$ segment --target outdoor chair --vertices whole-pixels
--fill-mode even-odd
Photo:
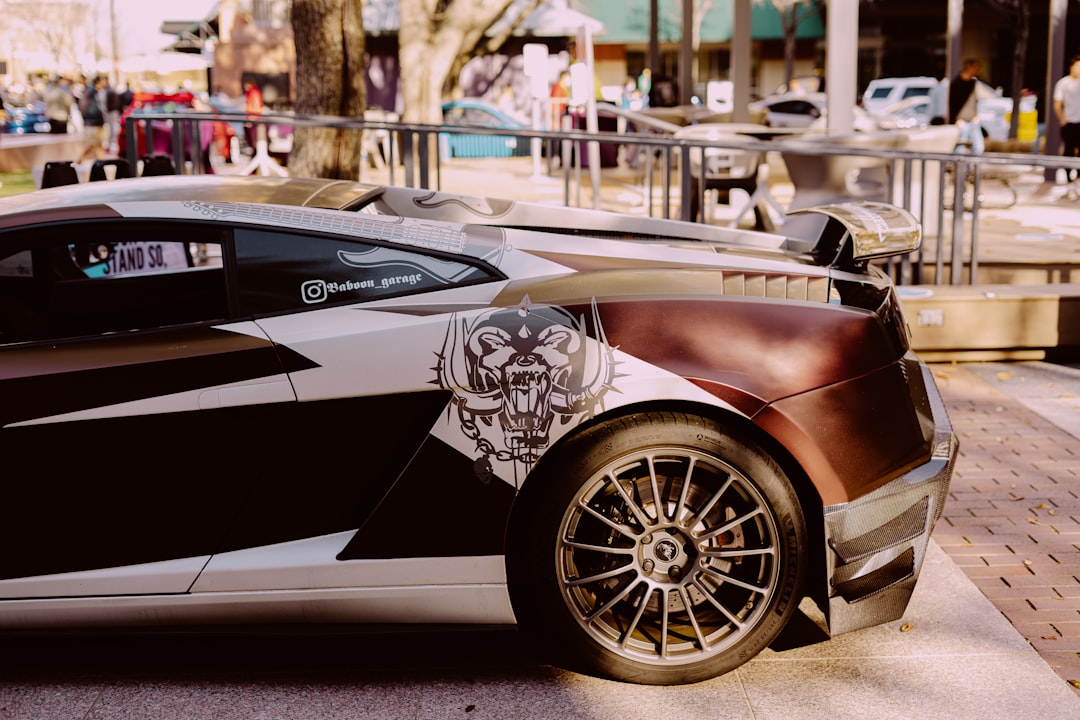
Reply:
[[[172,175],[176,174],[176,169],[171,157],[167,155],[157,154],[144,156],[139,160],[142,167],[141,176],[151,176]]]
[[[389,130],[380,128],[368,128],[363,131],[361,153],[362,159],[361,168],[384,169],[392,158],[391,144],[393,139]],[[373,123],[396,123],[400,121],[399,115],[379,108],[368,108],[364,113],[364,120]]]
[[[90,170],[89,177],[89,182],[104,181],[109,179],[108,167],[114,167],[113,179],[121,179],[131,177],[131,170],[129,162],[123,158],[117,158],[103,158],[95,160]]]
[[[41,182],[41,189],[75,184],[79,183],[78,175],[75,167],[72,161],[50,161],[45,164]]]
[[[754,210],[756,229],[772,230],[775,224],[769,212],[770,205],[783,217],[785,212],[768,191],[764,152],[727,147],[694,147],[687,153],[690,166],[691,186],[686,192],[689,196],[691,218],[697,220],[703,213],[705,222],[711,223],[713,203],[719,202],[731,205],[731,192],[736,189],[745,192],[749,199],[747,203],[739,209],[728,223],[729,227],[737,227],[747,213]],[[729,145],[750,138],[759,131],[764,130],[764,126],[726,123],[710,123],[683,127],[674,133],[675,138],[698,142],[709,141]],[[704,214],[701,207],[702,192],[705,196]]]
[[[838,202],[861,200],[890,202],[892,193],[892,159],[871,156],[825,155],[814,152],[814,146],[820,144],[839,145],[862,149],[897,149],[904,146],[906,140],[902,132],[894,131],[859,132],[848,135],[831,137],[825,135],[817,136],[812,140],[805,137],[788,141],[791,150],[781,152],[795,191],[790,209],[795,210]]]

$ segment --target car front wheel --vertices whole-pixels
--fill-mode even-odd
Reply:
[[[548,648],[556,662],[594,674],[645,684],[694,683],[730,671],[753,657],[776,637],[801,599],[807,540],[805,522],[797,497],[785,473],[759,446],[722,425],[697,417],[671,413],[643,413],[602,423],[571,440],[532,477],[519,499],[508,535],[508,583],[521,629]]]

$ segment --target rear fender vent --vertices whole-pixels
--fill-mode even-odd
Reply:
[[[770,298],[816,302],[829,302],[830,279],[826,277],[795,275],[773,275],[761,273],[733,272],[723,272],[723,294],[735,296]]]

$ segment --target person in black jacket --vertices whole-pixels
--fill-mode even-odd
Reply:
[[[960,141],[963,146],[969,147],[971,152],[978,154],[983,152],[985,145],[981,124],[979,122],[977,106],[977,76],[979,69],[979,61],[973,58],[964,59],[960,73],[949,82],[949,122],[960,126]]]
[[[83,117],[84,133],[87,146],[78,162],[97,159],[105,155],[105,145],[107,141],[106,115],[104,106],[106,78],[100,76],[94,79],[93,86],[87,87],[80,102],[80,111]]]

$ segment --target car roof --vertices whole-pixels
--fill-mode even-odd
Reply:
[[[936,78],[929,76],[912,76],[908,77],[877,78],[870,81],[867,87],[877,87],[882,85],[895,86],[903,85],[910,86],[933,86],[939,82]]]
[[[162,176],[124,179],[63,186],[0,198],[0,217],[12,215],[103,205],[107,203],[151,201],[208,201],[268,204],[336,209],[348,208],[381,191],[381,186],[353,182],[309,178],[205,175],[201,176]]]
[[[809,93],[796,91],[777,95],[771,95],[751,103],[749,107],[758,109],[771,107],[781,102],[800,101],[804,101],[819,107],[824,107],[827,102],[827,94],[822,92]]]

